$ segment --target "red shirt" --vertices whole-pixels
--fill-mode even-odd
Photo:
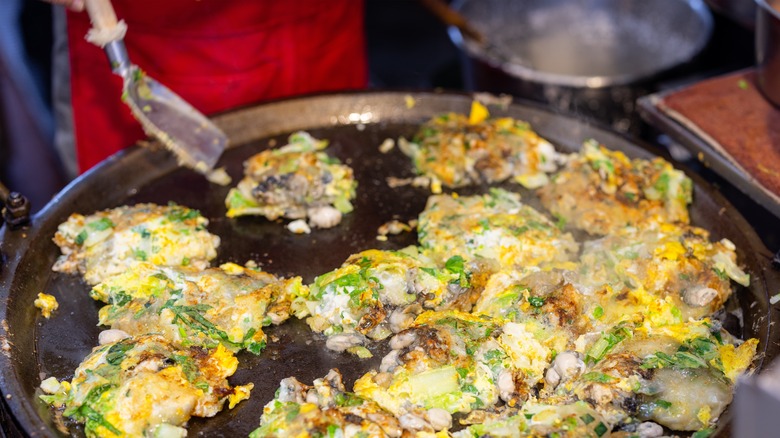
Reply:
[[[208,114],[268,99],[312,92],[362,88],[368,83],[363,24],[363,2],[350,0],[113,0],[118,19],[124,19],[128,26],[125,43],[132,62],[201,111]],[[71,68],[72,103],[79,169],[82,173],[113,153],[146,137],[126,106],[121,100],[122,79],[112,74],[104,52],[84,39],[90,25],[87,14],[68,12],[68,31]]]

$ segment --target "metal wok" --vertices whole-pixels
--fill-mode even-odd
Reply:
[[[176,166],[174,159],[163,150],[134,147],[114,156],[70,184],[23,229],[0,229],[0,391],[11,419],[4,421],[6,430],[32,436],[62,436],[48,407],[38,399],[40,381],[45,377],[70,378],[76,367],[98,342],[97,312],[101,305],[87,296],[88,287],[78,278],[50,271],[59,251],[51,240],[58,224],[74,212],[84,213],[136,202],[178,203],[199,209],[211,222],[208,229],[223,238],[216,263],[256,261],[267,271],[284,276],[300,275],[307,281],[340,265],[351,253],[370,248],[397,249],[415,242],[414,233],[390,237],[387,242],[376,241],[376,228],[390,219],[408,220],[416,217],[430,192],[410,187],[391,189],[385,183],[386,176],[412,176],[410,162],[397,149],[383,156],[377,148],[385,139],[413,135],[418,124],[435,114],[448,111],[468,112],[471,96],[458,94],[412,93],[416,103],[411,109],[405,105],[405,93],[373,92],[325,95],[284,100],[230,112],[215,119],[236,145],[226,152],[221,162],[236,182],[241,177],[243,160],[274,142],[282,145],[290,131],[306,130],[331,142],[330,152],[352,165],[359,183],[356,210],[337,227],[304,235],[292,235],[281,222],[269,222],[260,218],[226,219],[224,201],[228,188],[208,183],[202,176]],[[244,436],[258,425],[263,405],[272,398],[281,378],[294,375],[306,383],[325,374],[330,367],[340,367],[348,385],[383,356],[382,346],[376,348],[374,359],[367,361],[325,350],[323,339],[310,333],[302,322],[293,321],[269,331],[271,342],[259,357],[247,352],[239,353],[240,367],[230,381],[235,384],[255,382],[251,399],[210,419],[192,419],[189,424],[190,436]],[[749,225],[726,200],[694,174],[695,200],[691,209],[693,223],[711,230],[713,239],[728,238],[737,244],[739,260],[752,275],[752,284],[738,293],[744,319],[744,336],[759,337],[763,362],[777,356],[779,336],[776,311],[769,305],[769,296],[779,291],[780,279],[770,267],[771,256]],[[493,112],[526,120],[540,133],[563,150],[576,150],[584,139],[592,137],[631,156],[650,157],[652,152],[612,132],[529,105],[511,105],[504,111]],[[54,295],[61,305],[49,321],[42,318],[32,302],[41,290]],[[517,186],[506,186],[521,192],[525,201],[539,207],[532,193]],[[721,420],[721,433],[727,433],[728,414]],[[80,435],[79,428],[70,424],[70,433]],[[464,193],[485,190],[478,187]]]
[[[458,0],[453,4],[490,43],[486,46],[467,38],[454,28],[450,28],[450,38],[464,53],[463,64],[465,81],[471,89],[492,92],[506,92],[524,98],[546,103],[555,108],[600,120],[623,132],[639,133],[639,119],[635,111],[635,99],[654,90],[661,77],[670,77],[686,63],[690,62],[706,45],[712,31],[712,17],[702,0],[665,0],[643,1],[619,0]]]

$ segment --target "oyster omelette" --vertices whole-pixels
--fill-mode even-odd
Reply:
[[[655,437],[682,432],[705,438],[731,401],[737,376],[750,370],[759,341],[739,339],[724,329],[719,318],[737,288],[750,285],[750,275],[740,267],[733,241],[712,239],[708,231],[689,223],[688,206],[693,196],[691,180],[664,160],[631,159],[589,139],[577,154],[558,153],[523,121],[447,114],[427,122],[405,150],[420,173],[430,173],[450,188],[509,179],[536,190],[546,212],[535,208],[510,189],[494,188],[478,195],[440,194],[431,196],[417,221],[418,245],[398,250],[366,249],[349,256],[339,268],[317,275],[311,284],[231,263],[210,267],[220,240],[207,232],[207,220],[186,207],[144,204],[69,218],[54,237],[64,254],[54,269],[83,275],[93,298],[104,303],[98,318],[107,329],[69,381],[50,378],[42,382],[43,398],[61,416],[84,425],[87,436],[186,436],[186,422],[193,416],[210,416],[249,397],[253,384],[232,385],[226,380],[236,371],[241,354],[261,354],[268,341],[263,329],[299,317],[322,339],[324,347],[363,360],[382,350],[377,366],[348,386],[337,369],[325,370],[310,384],[291,376],[282,380],[274,398],[266,404],[250,437]],[[271,174],[248,178],[228,195],[229,215],[250,214],[316,220],[316,209],[328,207],[347,214],[354,191],[350,172],[333,167],[326,172],[342,183],[327,201],[297,204],[271,211],[257,196],[269,194]],[[287,160],[287,153],[321,153],[322,146],[300,133],[285,146],[262,160]],[[318,155],[323,167],[341,165]],[[513,158],[499,164],[495,150]]]

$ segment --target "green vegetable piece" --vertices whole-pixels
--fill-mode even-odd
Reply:
[[[528,301],[530,305],[536,308],[539,308],[543,306],[545,302],[545,300],[543,297],[529,296]]]
[[[465,261],[461,256],[457,255],[449,258],[445,263],[445,268],[451,272],[456,274],[460,274],[465,272]]]
[[[110,347],[106,355],[106,362],[112,365],[116,365],[120,364],[125,357],[127,351],[131,350],[133,348],[133,344],[127,343],[120,341]]]
[[[109,228],[112,228],[116,225],[108,218],[105,217],[98,220],[92,222],[87,225],[90,229],[97,231],[101,231],[105,230]]]
[[[147,253],[143,250],[139,249],[135,249],[133,252],[135,258],[142,261],[146,261],[147,259]]]
[[[98,402],[104,393],[112,389],[115,386],[111,384],[104,384],[91,389],[85,398],[83,404],[77,407],[68,409],[63,413],[64,416],[73,418],[85,422],[85,428],[88,430],[93,430],[101,426],[107,429],[118,436],[123,433],[109,422],[96,410],[91,406]]]
[[[613,382],[616,378],[606,374],[598,372],[589,372],[582,375],[582,379],[588,381],[592,381],[600,383],[608,383]]]
[[[167,217],[170,221],[175,222],[183,222],[187,220],[194,219],[200,216],[200,212],[197,210],[184,207],[178,206],[174,204],[172,209],[170,213],[168,213]]]
[[[122,307],[131,301],[132,297],[128,294],[123,291],[118,291],[115,293],[110,295],[110,304],[118,307]]]
[[[88,234],[86,230],[81,230],[83,231],[79,232],[75,239],[75,243],[80,246],[84,243],[88,236]]]

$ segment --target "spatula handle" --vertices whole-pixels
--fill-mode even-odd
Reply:
[[[117,17],[110,0],[86,0],[85,3],[86,9],[91,20],[94,29],[101,32],[109,31],[115,28],[118,22]]]
[[[85,6],[92,23],[92,28],[87,35],[87,40],[103,48],[109,42],[123,39],[127,28],[124,22],[118,20],[110,0],[85,0]]]

